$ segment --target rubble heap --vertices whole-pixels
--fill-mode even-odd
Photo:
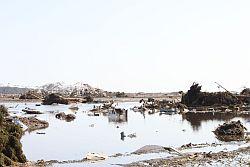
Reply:
[[[228,123],[224,123],[223,125],[219,125],[214,132],[218,139],[224,141],[232,141],[243,140],[244,138],[244,132],[246,129],[239,120],[237,121],[232,121]]]

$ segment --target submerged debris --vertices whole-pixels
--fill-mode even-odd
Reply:
[[[56,94],[53,93],[48,95],[44,98],[43,103],[43,105],[51,105],[55,103],[60,104],[67,104],[69,103],[68,100],[63,98]]]
[[[232,121],[228,123],[224,123],[223,125],[219,125],[214,132],[218,139],[224,141],[234,141],[243,140],[244,138],[244,132],[246,129],[239,120],[237,121]]]
[[[54,116],[58,119],[65,120],[68,122],[72,121],[77,117],[75,115],[71,114],[66,114],[63,112],[56,114],[56,116]]]
[[[41,114],[43,113],[37,110],[26,107],[26,108],[21,111],[25,112],[27,114]]]
[[[73,105],[68,108],[71,110],[78,110],[80,108],[76,105]]]

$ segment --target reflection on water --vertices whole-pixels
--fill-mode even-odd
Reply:
[[[217,120],[218,121],[224,121],[224,122],[232,120],[232,119],[240,116],[241,117],[246,119],[244,120],[250,120],[250,114],[247,113],[245,114],[238,115],[234,113],[230,113],[214,112],[202,112],[204,113],[199,112],[195,113],[193,112],[189,112],[187,113],[182,115],[182,117],[183,119],[189,121],[194,131],[198,131],[201,127],[202,122]]]
[[[44,112],[44,114],[38,115],[37,118],[49,122],[49,128],[28,133],[23,136],[21,141],[23,145],[24,152],[28,159],[35,161],[40,159],[49,160],[78,160],[83,158],[89,152],[103,153],[107,155],[112,155],[118,153],[125,153],[132,152],[146,145],[158,145],[175,147],[179,147],[184,144],[191,143],[208,143],[219,142],[216,138],[212,131],[225,120],[230,120],[233,116],[216,116],[212,115],[197,117],[190,115],[183,116],[178,114],[174,115],[163,115],[159,116],[159,113],[141,113],[130,110],[130,108],[141,105],[139,103],[129,102],[118,103],[117,108],[123,108],[128,110],[126,114],[120,117],[116,117],[117,115],[111,118],[107,115],[93,116],[89,116],[87,112],[93,108],[94,104],[78,104],[79,110],[73,112],[70,110],[68,105],[42,106],[36,106],[35,103],[27,103],[27,106],[23,103],[6,103],[7,106],[14,106],[8,110],[14,115],[22,115],[21,110],[26,107],[34,108],[40,111]],[[60,112],[65,112],[65,114],[74,114],[77,118],[71,122],[66,122],[55,118],[55,114]],[[125,134],[132,134],[136,133],[136,137],[132,138],[125,137],[124,141],[121,140],[121,131]],[[236,119],[240,119],[247,128],[250,128],[250,123],[242,118],[234,118]],[[46,134],[40,135],[35,132],[42,132]]]

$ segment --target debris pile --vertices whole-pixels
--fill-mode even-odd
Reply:
[[[218,139],[224,141],[234,141],[243,140],[244,138],[244,132],[246,129],[239,120],[237,121],[232,121],[228,123],[224,123],[223,125],[219,125],[214,132]]]
[[[34,91],[27,91],[29,92],[23,94],[18,98],[21,99],[41,99],[42,98],[41,95],[40,95]]]
[[[228,92],[217,92],[213,93],[205,92],[201,92],[201,87],[199,84],[195,83],[193,83],[193,84],[190,88],[187,93],[182,96],[182,98],[181,103],[186,105],[189,107],[211,106],[226,106],[237,105],[241,104],[241,102],[237,97],[232,94]]]
[[[142,106],[138,107],[134,107],[133,109],[134,111],[138,111],[143,112],[147,110],[173,110],[177,111],[177,109],[180,111],[184,111],[184,109],[188,108],[183,104],[173,101],[175,100],[168,101],[170,100],[157,100],[152,98],[148,98],[148,100],[141,99],[140,102],[141,104],[142,102]]]
[[[63,98],[56,94],[52,93],[52,94],[47,95],[44,99],[42,104],[45,105],[51,105],[55,103],[60,104],[67,104],[69,103],[68,100]]]
[[[241,93],[239,94],[244,95],[250,96],[250,88],[247,88],[243,89]]]
[[[76,118],[75,115],[71,114],[66,114],[63,112],[57,114],[54,116],[58,119],[64,120],[68,122],[72,121]]]
[[[114,102],[112,101],[108,102],[110,103],[104,103],[101,108],[104,110],[111,109],[109,108],[114,108],[112,106]]]

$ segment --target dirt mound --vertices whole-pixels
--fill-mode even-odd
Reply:
[[[182,96],[182,98],[181,103],[186,105],[189,107],[209,106],[227,106],[241,104],[241,102],[237,97],[233,95],[228,92],[217,92],[213,93],[205,92],[201,92],[201,87],[199,84],[195,83],[193,83],[193,84],[190,88],[187,93]]]
[[[69,103],[68,100],[63,98],[56,94],[50,94],[48,95],[44,98],[44,99],[42,104],[45,105],[52,105],[53,103],[62,104],[68,104]]]
[[[228,123],[224,123],[223,125],[219,125],[214,132],[218,139],[224,141],[234,141],[243,140],[244,138],[244,132],[246,129],[240,121],[239,120],[237,121],[232,121]]]

